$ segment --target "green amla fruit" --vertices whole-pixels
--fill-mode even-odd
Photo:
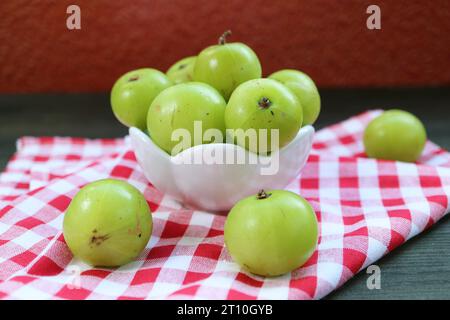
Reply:
[[[144,197],[137,189],[126,182],[112,179],[106,179],[91,183],[83,187],[75,196],[71,202],[64,216],[63,229],[64,238],[73,255],[92,266],[107,267],[121,266],[134,260],[146,246],[150,238],[152,230],[152,218],[150,209]]]
[[[208,47],[199,53],[194,68],[194,81],[204,82],[212,86],[220,92],[227,101],[235,88],[246,81],[253,79],[261,78],[262,72],[261,65],[257,56],[251,48],[242,43],[226,43],[225,39],[230,33],[228,30],[219,40],[219,44]]]
[[[233,260],[252,273],[264,276],[278,276],[291,271],[303,265],[311,256],[315,250],[318,240],[318,224],[314,210],[306,200],[298,195],[289,191],[281,190],[262,191],[255,195],[250,196],[239,201],[229,212],[224,228],[224,237],[226,246]]]
[[[298,99],[292,91],[282,84],[274,80],[268,79],[254,79],[246,82],[242,84],[235,90],[231,96],[225,111],[225,122],[227,129],[232,129],[232,137],[237,144],[253,152],[266,154],[281,148],[286,145],[295,138],[302,124],[303,118],[302,107]],[[256,140],[246,139],[241,139],[239,135],[242,131],[246,132],[250,129],[255,131]],[[278,136],[272,136],[278,132]],[[262,137],[267,139],[259,139]]]
[[[163,91],[153,102],[149,110],[147,120],[147,125],[149,134],[153,141],[161,148],[169,154],[174,155],[186,149],[199,144],[203,144],[213,142],[223,142],[225,127],[224,120],[224,116],[226,104],[222,96],[212,87],[204,83],[192,82],[188,82],[173,86]],[[196,137],[195,126],[195,122],[200,124],[202,133],[209,129],[217,129],[222,137],[222,141],[210,141],[205,139],[204,136]],[[184,138],[188,135],[187,141],[179,141],[175,135],[176,133],[180,133],[179,137]]]
[[[123,124],[129,127],[136,127],[144,131],[146,125],[146,118],[149,107],[156,96],[162,91],[173,84],[165,74],[155,69],[147,68],[143,68],[137,70],[131,71],[121,76],[115,83],[111,92],[111,104],[113,112],[117,119]]]
[[[319,92],[313,80],[306,74],[300,71],[288,69],[278,71],[270,75],[268,78],[276,80],[282,83],[290,89],[292,90],[299,100],[303,108],[303,125],[312,125],[318,118],[321,108],[321,101]]]
[[[170,67],[166,73],[167,77],[175,84],[178,84],[193,81],[193,75],[194,67],[196,59],[196,56],[191,56],[182,59],[178,61]]]

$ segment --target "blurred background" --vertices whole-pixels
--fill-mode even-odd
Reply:
[[[310,74],[320,87],[425,87],[450,85],[449,63],[450,59],[450,1],[446,0],[343,0],[286,0],[280,1],[266,0],[133,0],[1,0],[0,5],[0,93],[58,92],[95,92],[108,91],[117,77],[129,70],[145,66],[166,70],[173,62],[187,55],[194,55],[207,46],[215,43],[224,30],[231,29],[233,34],[229,40],[245,42],[255,50],[261,61],[265,76],[283,67],[300,69]],[[68,30],[66,26],[67,6],[75,4],[81,8],[81,30]],[[370,30],[366,28],[367,6],[377,4],[381,10],[381,30]]]
[[[229,42],[244,42],[253,48],[262,63],[264,76],[280,69],[293,68],[307,72],[318,85],[322,101],[322,112],[315,126],[317,130],[369,109],[382,108],[398,108],[405,109],[419,116],[425,124],[430,138],[445,148],[450,149],[448,122],[450,114],[450,0],[285,0],[281,1],[261,0],[0,0],[0,170],[15,150],[15,140],[23,135],[42,136],[120,137],[127,134],[127,128],[118,123],[111,112],[109,92],[116,79],[125,72],[142,67],[153,67],[163,71],[180,58],[199,53],[203,48],[216,43],[219,36],[227,29],[233,30]],[[71,4],[80,7],[80,29],[69,30],[66,22],[73,12],[68,9]],[[373,13],[368,8],[375,4],[380,10],[381,29],[369,29],[366,22]]]

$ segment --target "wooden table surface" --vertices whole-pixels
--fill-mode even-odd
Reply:
[[[110,110],[108,93],[103,94],[52,94],[0,95],[0,169],[3,169],[9,158],[15,150],[15,139],[25,135],[40,136],[44,135],[77,136],[97,138],[102,137],[122,137],[128,132],[114,118]],[[326,298],[333,299],[450,299],[450,221],[448,215],[426,232],[416,237],[380,260],[377,264],[381,269],[381,290],[368,290],[366,284],[368,276],[364,270]],[[321,89],[323,111],[315,128],[321,128],[371,108],[400,108],[408,110],[419,116],[425,124],[430,139],[450,151],[450,88],[428,88],[426,89]]]

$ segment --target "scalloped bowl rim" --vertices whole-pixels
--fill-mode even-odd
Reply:
[[[169,160],[175,163],[174,159],[178,158],[182,158],[190,153],[192,153],[199,149],[223,147],[230,147],[234,148],[236,152],[243,152],[247,155],[251,157],[256,157],[264,159],[272,158],[275,152],[282,153],[297,141],[310,132],[314,135],[315,130],[312,125],[306,125],[301,127],[294,139],[293,139],[287,144],[281,148],[267,156],[258,154],[248,150],[239,145],[232,143],[211,143],[195,145],[184,150],[175,155],[170,155],[154,142],[150,135],[146,133],[140,129],[136,127],[129,127],[129,135],[132,136],[136,134],[149,141],[154,146],[158,149],[160,155]]]

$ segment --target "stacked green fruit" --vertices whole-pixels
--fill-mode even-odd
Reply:
[[[174,155],[195,145],[213,142],[224,142],[225,132],[230,133],[233,142],[252,152],[265,155],[289,144],[296,136],[302,126],[311,125],[316,121],[320,111],[320,98],[317,88],[311,78],[304,73],[296,70],[282,70],[274,73],[267,79],[262,78],[262,70],[258,55],[248,46],[240,42],[227,43],[226,39],[232,32],[226,31],[219,39],[218,44],[207,47],[197,55],[185,57],[170,66],[165,75],[154,69],[147,68],[135,70],[125,74],[116,81],[111,93],[111,102],[114,113],[120,122],[130,127],[136,127],[147,132],[155,143],[169,154]],[[194,124],[197,120],[202,124],[202,132],[211,129],[216,129],[222,133],[222,139],[209,140],[202,137],[194,137]],[[186,129],[191,136],[181,149],[175,133],[176,129]],[[257,134],[255,139],[249,139],[252,135],[249,130]]]

